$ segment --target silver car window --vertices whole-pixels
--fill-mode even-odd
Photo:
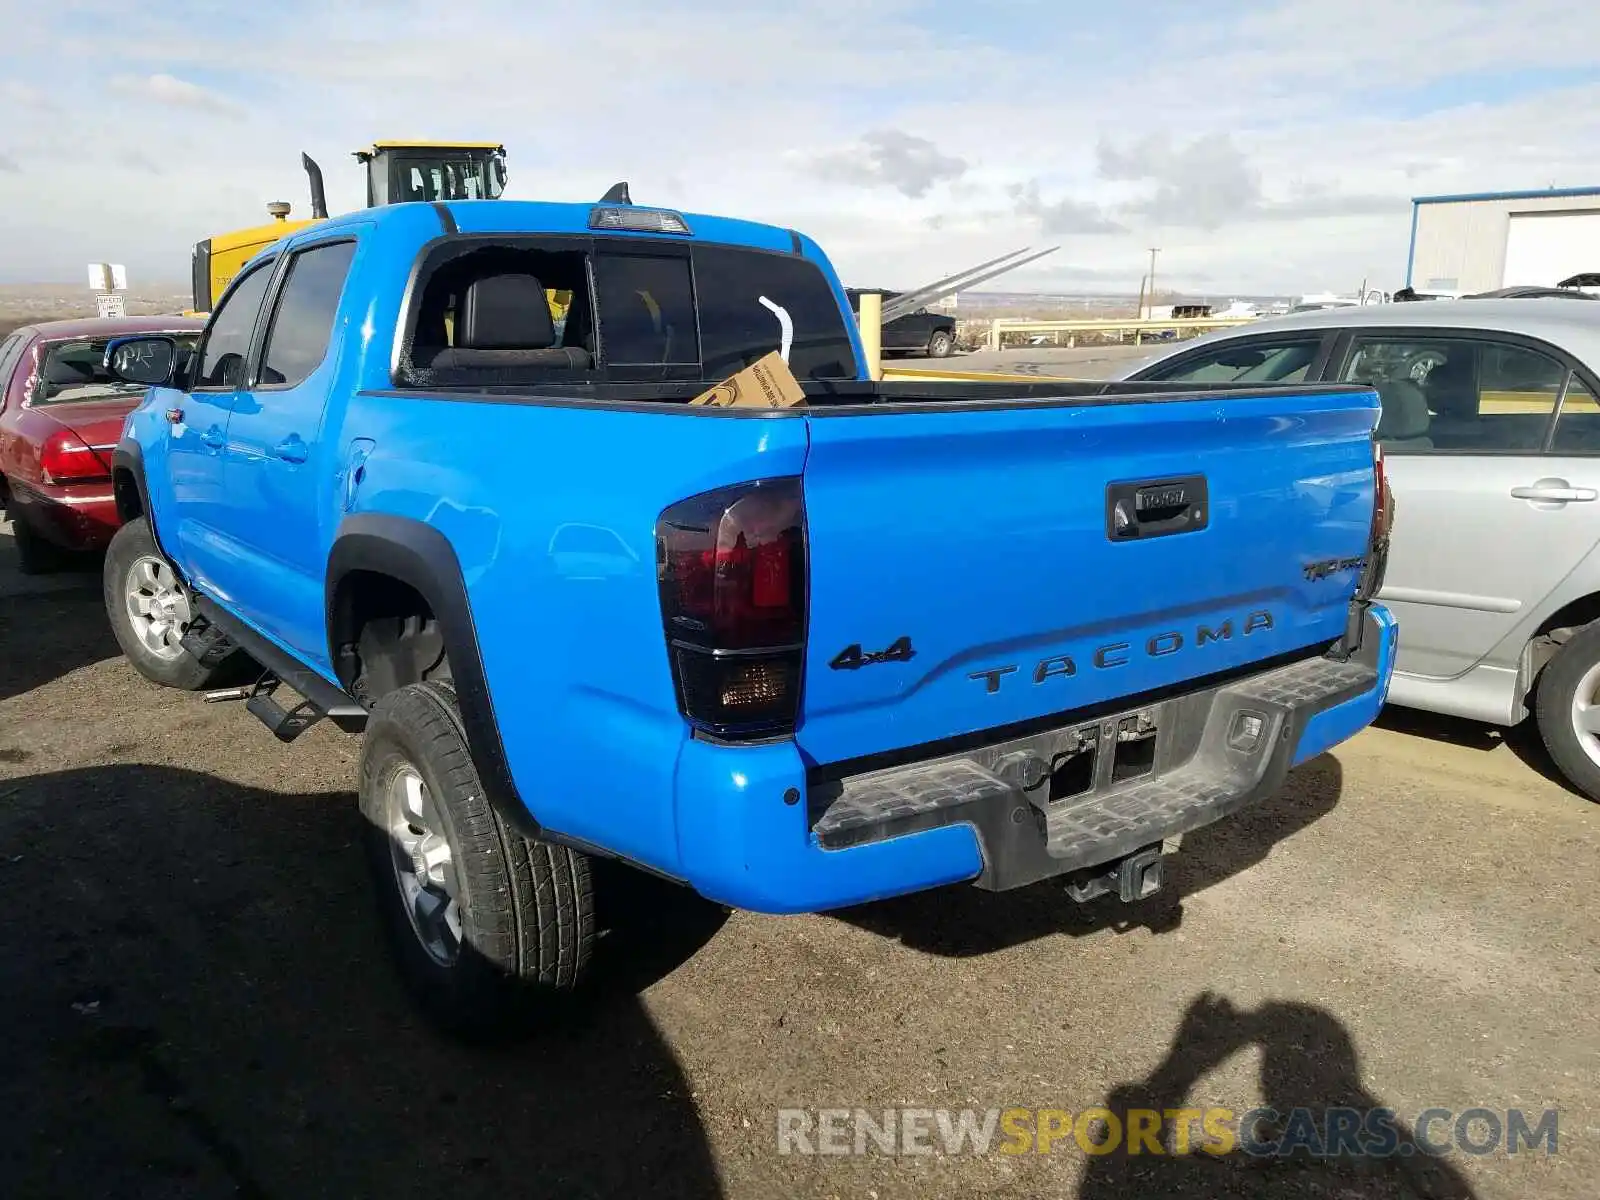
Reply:
[[[1484,338],[1367,335],[1357,339],[1340,380],[1374,385],[1383,407],[1377,434],[1387,449],[1404,453],[1446,452],[1490,454],[1535,454],[1541,451],[1568,369],[1557,357],[1526,346]]]
[[[1565,455],[1600,455],[1600,403],[1590,388],[1574,374],[1569,383],[1557,421],[1551,445],[1551,453]]]
[[[1276,341],[1268,344],[1242,340],[1225,344],[1174,364],[1169,368],[1140,374],[1140,378],[1162,381],[1200,383],[1297,383],[1303,381],[1321,346],[1321,334],[1296,341]]]

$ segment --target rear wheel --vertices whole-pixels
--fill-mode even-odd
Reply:
[[[191,620],[191,598],[186,587],[157,548],[146,519],[139,518],[122,526],[109,543],[103,569],[103,595],[109,622],[124,654],[139,673],[153,682],[185,690],[205,689],[224,676],[229,663],[206,667],[184,649],[180,642]]]
[[[1540,676],[1536,706],[1536,718],[1541,737],[1554,762],[1569,781],[1592,800],[1600,800],[1600,624],[1592,624],[1577,631],[1562,646]]]
[[[950,355],[954,347],[954,341],[952,335],[946,330],[937,330],[930,336],[927,353],[930,358],[942,358]]]
[[[367,849],[383,923],[405,982],[428,1011],[445,1027],[464,1036],[496,1034],[520,1027],[550,1002],[572,993],[584,976],[596,933],[588,857],[566,847],[523,837],[505,823],[487,801],[469,750],[453,691],[436,681],[407,685],[381,698],[371,712],[362,753],[359,796]]]

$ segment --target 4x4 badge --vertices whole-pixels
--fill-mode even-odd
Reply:
[[[881,663],[909,661],[915,653],[909,636],[901,636],[885,650],[864,653],[860,644],[852,644],[843,649],[830,661],[829,666],[836,670],[852,670]]]

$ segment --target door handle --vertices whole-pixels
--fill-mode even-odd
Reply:
[[[199,435],[202,444],[211,449],[220,449],[224,446],[226,439],[225,431],[219,425],[212,425]]]
[[[1510,493],[1513,498],[1549,503],[1592,502],[1600,498],[1600,491],[1590,488],[1573,487],[1566,479],[1551,478],[1539,480],[1530,485],[1513,487]]]
[[[308,454],[308,445],[297,435],[292,435],[276,445],[273,452],[283,461],[296,464],[305,462]]]

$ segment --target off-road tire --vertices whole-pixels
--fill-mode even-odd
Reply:
[[[370,712],[361,758],[359,792],[364,840],[377,896],[380,919],[406,985],[434,1020],[454,1035],[475,1039],[520,1033],[574,994],[585,975],[597,932],[589,859],[573,849],[519,835],[489,804],[471,756],[454,693],[447,685],[431,681],[407,685],[382,697]],[[389,788],[406,768],[417,772],[429,793],[455,866],[461,940],[453,961],[443,964],[430,952],[413,921],[395,864],[395,843],[390,836]]]
[[[18,569],[21,574],[32,576],[42,575],[62,569],[67,559],[66,551],[49,542],[36,533],[20,516],[12,521],[12,532]]]
[[[944,358],[950,356],[954,348],[954,339],[952,334],[944,330],[936,330],[931,334],[927,349],[927,356],[933,358]]]
[[[1574,709],[1579,687],[1600,661],[1600,622],[1579,629],[1562,646],[1540,675],[1535,708],[1536,721],[1542,740],[1556,765],[1568,781],[1592,800],[1600,801],[1600,767],[1585,749],[1583,739],[1575,726]]]
[[[103,597],[108,619],[120,648],[132,666],[146,679],[158,684],[183,690],[201,690],[215,686],[234,672],[232,658],[209,668],[187,652],[167,660],[151,652],[138,637],[127,610],[126,595],[130,573],[139,559],[160,556],[147,520],[141,517],[124,524],[111,539],[105,557],[102,576]]]

